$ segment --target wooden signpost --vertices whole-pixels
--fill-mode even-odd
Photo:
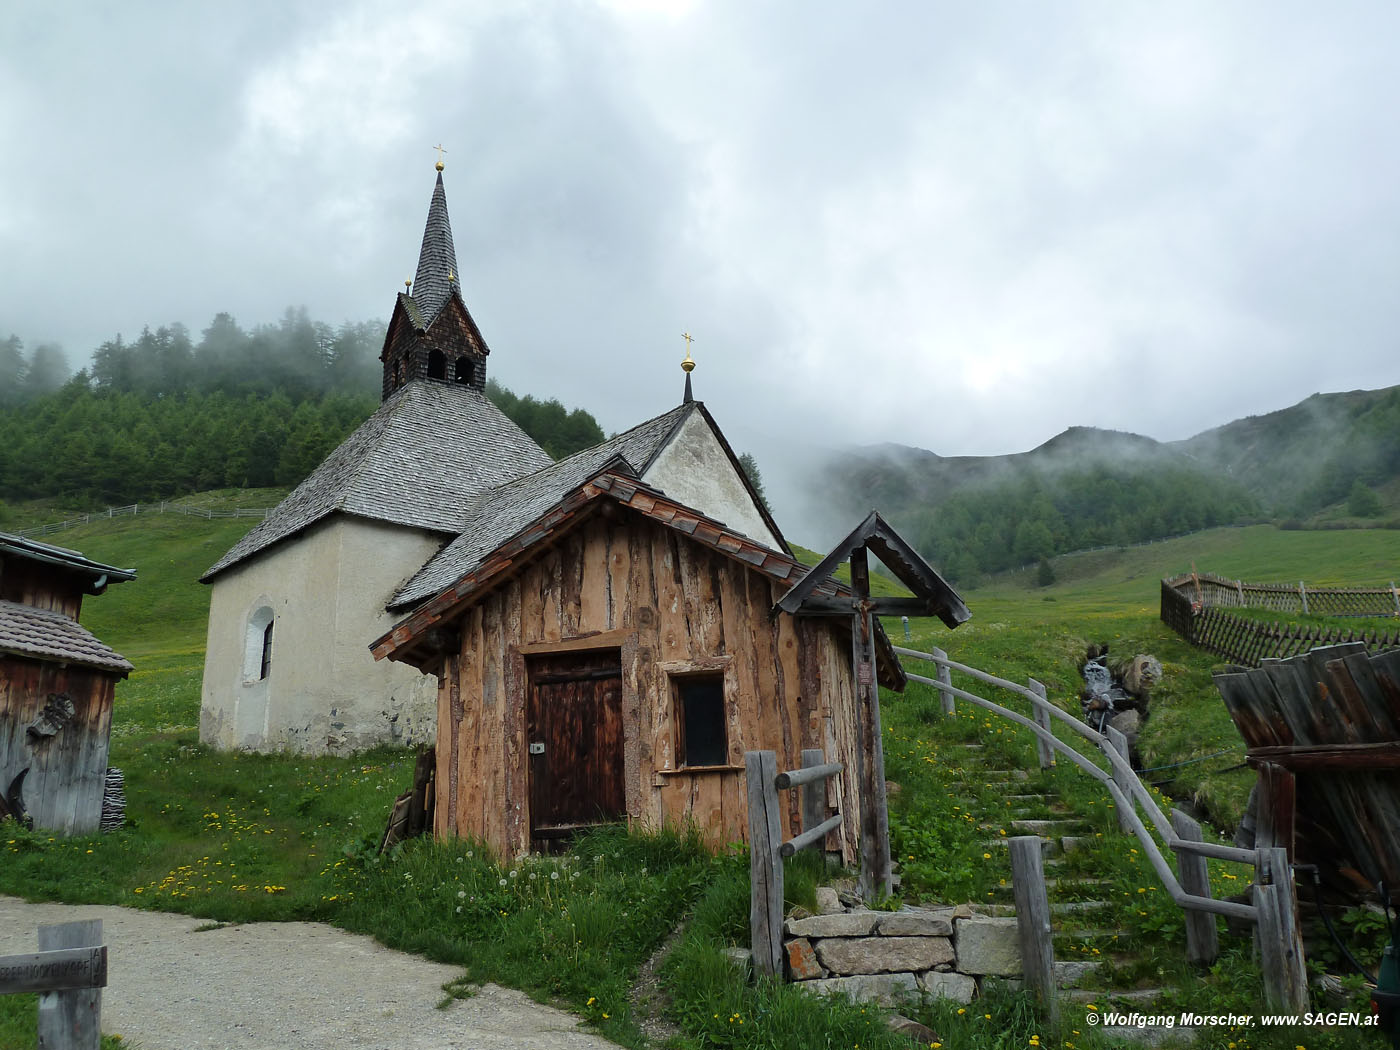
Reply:
[[[101,990],[107,983],[107,947],[102,944],[102,923],[100,919],[38,926],[39,952],[0,957],[0,994],[38,992],[38,1047],[42,1050],[95,1050],[99,1047]]]

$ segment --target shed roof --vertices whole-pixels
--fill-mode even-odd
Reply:
[[[461,535],[421,568],[387,604],[390,609],[403,609],[432,596],[478,567],[488,554],[608,464],[620,460],[624,471],[640,476],[697,404],[683,404],[607,440],[537,471],[478,494],[461,524]]]
[[[0,557],[13,557],[52,565],[87,578],[88,593],[99,593],[109,583],[129,581],[136,578],[136,569],[124,569],[91,560],[75,550],[37,541],[12,534],[0,532]]]
[[[332,513],[340,512],[445,534],[459,533],[473,498],[485,490],[551,465],[551,458],[480,391],[469,386],[413,381],[396,391],[257,526],[248,533],[200,578],[206,583],[233,566],[298,533]]]
[[[773,550],[641,483],[621,459],[614,459],[593,475],[564,493],[535,517],[520,522],[514,533],[477,557],[470,568],[441,587],[431,598],[370,646],[377,658],[410,659],[418,642],[426,638],[433,628],[448,620],[509,575],[524,562],[577,525],[602,504],[613,501],[744,564],[778,582],[794,582],[805,574],[805,567],[788,553]],[[903,672],[886,635],[876,622],[881,684],[900,690],[906,684]],[[851,595],[850,588],[832,577],[813,585],[813,593],[834,597]],[[834,628],[849,630],[849,624],[833,621]]]
[[[60,612],[8,601],[0,601],[0,652],[51,662],[68,663],[91,667],[124,677],[134,668],[130,662],[99,640],[75,620]]]

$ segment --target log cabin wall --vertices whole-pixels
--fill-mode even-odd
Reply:
[[[75,620],[79,619],[83,595],[83,581],[56,567],[19,558],[5,559],[0,557],[0,599],[62,613]]]
[[[827,620],[769,616],[784,584],[638,515],[622,512],[588,519],[459,615],[460,649],[445,660],[439,676],[438,793],[435,834],[479,837],[507,857],[529,851],[531,834],[525,711],[531,657],[562,651],[617,650],[621,656],[624,781],[628,818],[653,827],[694,821],[714,846],[748,838],[743,753],[757,748],[776,750],[780,770],[800,766],[801,749],[819,747],[848,768],[830,782],[829,811],[841,806],[846,820],[827,842],[853,864],[857,839],[855,796],[855,706],[849,633]],[[694,770],[678,766],[674,682],[690,674],[722,674],[727,762]],[[791,837],[799,828],[799,792],[785,792],[784,835]]]
[[[29,769],[21,792],[36,826],[66,835],[91,833],[99,828],[107,765],[115,677],[89,669],[0,655],[0,791],[6,790],[22,769]],[[49,694],[65,694],[74,702],[74,717],[54,735],[36,740],[26,732],[43,711]]]

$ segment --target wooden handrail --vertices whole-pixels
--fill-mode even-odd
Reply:
[[[1258,910],[1250,905],[1204,897],[1184,890],[1166,861],[1156,841],[1137,812],[1134,800],[1143,804],[1170,850],[1255,865],[1256,852],[1235,847],[1180,838],[1127,761],[1106,737],[1042,698],[1034,690],[946,658],[895,646],[896,653],[930,661],[1006,689],[1029,700],[1034,708],[1062,721],[1100,748],[1118,777],[1109,774],[1032,719],[968,691],[906,670],[907,677],[1000,715],[1024,727],[1107,788],[1127,826],[1141,844],[1155,873],[1175,903],[1184,908],[1229,916],[1256,922]],[[1128,784],[1129,790],[1125,794],[1118,781]]]

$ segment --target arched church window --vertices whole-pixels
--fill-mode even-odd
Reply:
[[[432,350],[428,356],[428,368],[427,375],[429,379],[442,380],[446,379],[446,358],[440,350]]]
[[[250,615],[245,634],[245,645],[243,665],[243,680],[246,685],[267,679],[271,667],[274,620],[273,610],[264,604],[258,608]]]
[[[470,385],[474,378],[474,365],[468,357],[458,357],[455,362],[454,369],[454,381],[459,384]]]

